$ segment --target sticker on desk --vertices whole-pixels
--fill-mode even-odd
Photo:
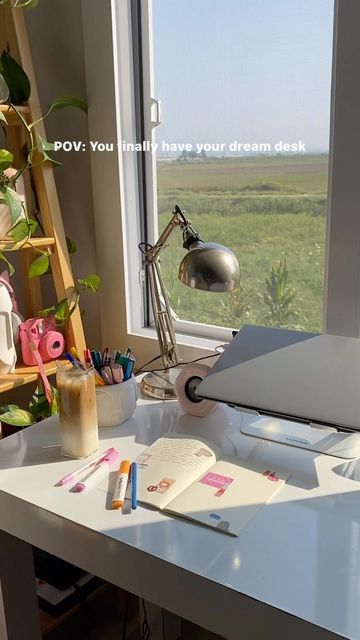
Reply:
[[[200,483],[220,489],[222,489],[222,494],[228,486],[233,482],[233,478],[228,477],[215,473],[209,472],[202,477],[199,481]]]
[[[175,480],[168,478],[164,478],[156,485],[151,485],[147,487],[147,491],[152,492],[156,492],[162,494],[166,493],[171,486],[175,483]]]

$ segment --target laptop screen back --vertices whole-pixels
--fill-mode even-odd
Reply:
[[[360,339],[329,335],[323,335],[256,326],[244,326],[225,350],[207,376],[197,388],[197,396],[219,401],[268,414],[273,414],[307,421],[360,430]]]

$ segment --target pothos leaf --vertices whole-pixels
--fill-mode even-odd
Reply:
[[[56,307],[54,306],[40,310],[37,312],[37,316],[46,318],[50,316],[53,316],[56,310]]]
[[[78,283],[85,288],[91,290],[92,292],[96,292],[99,289],[100,285],[100,277],[96,274],[89,274],[86,278],[82,279],[78,279]]]
[[[13,154],[7,150],[5,149],[0,149],[0,171],[4,171],[11,166],[11,165],[13,161]]]
[[[28,411],[21,409],[17,408],[1,414],[0,418],[1,422],[4,422],[11,425],[23,427],[28,426],[34,423],[34,419],[32,414]]]
[[[28,274],[30,278],[39,276],[45,274],[49,266],[49,255],[47,252],[43,252],[39,257],[34,260],[30,266]]]
[[[55,160],[48,155],[47,151],[55,150],[54,149],[54,143],[51,143],[47,141],[39,135],[38,136],[40,143],[39,147],[41,152],[43,156],[43,160],[52,162],[55,165],[61,165],[61,163]]]
[[[22,201],[19,195],[14,190],[7,186],[3,192],[3,197],[6,203],[9,208],[10,217],[12,224],[15,224],[21,214],[23,210]]]
[[[31,89],[29,80],[25,72],[12,56],[4,49],[0,59],[1,67],[1,72],[8,86],[10,94],[10,101],[16,105],[20,105],[28,100],[30,96]]]
[[[73,255],[77,250],[77,246],[74,240],[68,237],[66,237],[67,251],[68,249],[69,256]]]
[[[9,271],[9,275],[11,276],[15,273],[15,269],[14,267],[5,256],[1,251],[0,253],[0,259],[4,261],[7,265]]]
[[[76,96],[68,95],[64,95],[56,97],[49,106],[48,114],[53,110],[57,110],[61,108],[68,107],[74,107],[79,109],[87,113],[87,106],[86,102],[82,99]]]
[[[16,242],[20,242],[28,238],[32,235],[36,228],[38,223],[34,219],[28,218],[30,219],[23,219],[17,222],[12,228],[9,233],[12,239]]]
[[[58,413],[58,397],[57,390],[50,384],[53,400],[50,406],[43,388],[43,384],[39,383],[30,401],[29,406],[29,410],[33,417],[36,422]]]
[[[2,414],[6,412],[15,410],[20,408],[16,405],[12,404],[7,404],[9,405],[2,405],[0,408],[0,414]]]
[[[56,307],[54,315],[57,322],[61,324],[66,322],[68,319],[70,315],[69,303],[67,299],[68,298],[65,298],[58,303]]]
[[[1,110],[0,113],[0,121],[5,122],[3,123],[7,124],[7,121],[5,116],[3,112]]]

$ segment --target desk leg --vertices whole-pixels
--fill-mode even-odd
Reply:
[[[177,616],[145,600],[146,617],[151,630],[151,640],[179,640],[181,637],[181,619]],[[139,598],[140,618],[140,633],[142,630],[142,626],[144,622],[144,613],[143,600]]]
[[[35,578],[31,545],[20,540],[0,530],[0,640],[25,640],[40,640],[41,636],[38,605],[35,584]]]

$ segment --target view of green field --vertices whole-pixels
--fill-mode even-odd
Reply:
[[[178,266],[184,253],[179,235],[175,232],[170,240],[170,247],[162,253],[162,268],[172,307],[181,319],[237,328],[246,322],[298,328],[313,331],[321,331],[322,319],[328,155],[312,155],[235,158],[210,158],[203,160],[157,160],[159,231],[167,224],[175,204],[180,205],[204,240],[218,242],[231,248],[237,256],[241,269],[241,289],[233,294],[216,294],[188,289],[177,280]],[[269,279],[273,268],[272,288]]]

